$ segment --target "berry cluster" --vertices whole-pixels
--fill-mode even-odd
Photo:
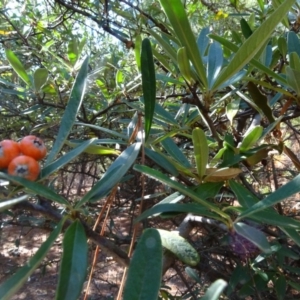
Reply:
[[[19,143],[12,140],[4,140],[0,142],[0,169],[7,169],[8,175],[19,176],[25,178],[29,180],[33,181],[37,179],[40,172],[40,166],[38,161],[44,158],[47,154],[47,150],[43,140],[33,135],[30,135],[23,138]]]

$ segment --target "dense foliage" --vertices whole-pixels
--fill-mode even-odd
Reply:
[[[93,271],[97,266],[88,259],[89,249],[96,245],[93,255],[96,260],[99,248],[125,269],[118,290],[118,299],[176,299],[168,289],[167,271],[174,267],[186,287],[180,299],[290,299],[299,294],[300,224],[297,211],[289,202],[292,196],[300,191],[300,161],[297,154],[300,90],[300,43],[298,35],[300,27],[300,5],[296,0],[252,1],[183,1],[179,0],[137,1],[115,0],[89,1],[46,0],[17,2],[5,1],[0,5],[0,74],[0,93],[1,139],[17,140],[31,133],[44,139],[48,149],[38,180],[34,182],[11,176],[2,170],[1,203],[3,230],[22,214],[29,211],[44,224],[51,219],[50,234],[33,257],[0,285],[0,299],[10,299],[40,265],[58,237],[63,234],[62,252],[55,299],[77,299],[82,295],[84,282],[93,278]],[[115,232],[116,217],[126,210],[129,222],[134,221],[121,238]],[[285,172],[278,173],[273,156],[289,158],[287,180],[279,187]],[[119,246],[128,243],[128,252]]]

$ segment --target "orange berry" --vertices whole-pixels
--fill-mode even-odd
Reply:
[[[20,155],[12,160],[9,165],[8,168],[8,173],[9,175],[22,177],[27,179],[33,181],[37,179],[40,172],[40,166],[38,162],[33,158],[28,156],[22,155]]]
[[[13,159],[21,154],[20,147],[19,149],[19,145],[17,142],[10,140],[4,140],[0,142],[0,169],[7,168],[9,164]]]
[[[20,149],[23,154],[31,157],[37,160],[41,160],[42,159],[46,156],[47,152],[46,146],[45,145],[42,139],[32,135],[28,135],[30,136],[25,136],[20,142]]]

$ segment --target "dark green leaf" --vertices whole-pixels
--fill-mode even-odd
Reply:
[[[43,185],[36,182],[33,182],[21,177],[11,176],[7,175],[3,173],[0,173],[2,178],[12,181],[24,186],[38,195],[39,195],[46,198],[46,199],[54,201],[54,202],[68,206],[70,205],[68,201],[63,197],[56,193],[51,189]]]
[[[146,38],[142,41],[141,60],[141,65],[142,83],[143,93],[145,108],[145,140],[147,140],[149,136],[155,107],[156,95],[156,82],[154,65],[151,45],[150,40]]]
[[[174,176],[178,176],[179,173],[174,165],[163,155],[158,152],[152,150],[148,148],[145,148],[145,154],[151,159],[159,166],[164,169],[168,172]]]
[[[60,269],[59,279],[56,294],[56,300],[64,299],[73,300],[77,300],[82,290],[83,285],[86,278],[87,269],[88,265],[88,248],[87,239],[84,228],[80,221],[76,220],[69,227],[65,233],[63,241],[63,251]]]
[[[76,78],[74,83],[68,103],[63,116],[60,123],[61,123],[59,131],[54,144],[49,154],[45,163],[45,166],[49,165],[55,158],[63,146],[71,130],[76,119],[77,114],[82,103],[86,85],[87,74],[88,70],[88,59],[90,58],[86,57]]]
[[[136,165],[134,165],[134,169],[138,171],[146,174],[151,177],[164,183],[168,185],[168,186],[177,190],[183,194],[189,197],[200,204],[204,207],[211,210],[215,213],[219,215],[224,218],[224,222],[226,220],[230,222],[231,222],[230,216],[225,213],[219,209],[216,205],[200,198],[198,194],[196,193],[191,189],[180,183],[170,179],[170,178],[163,174],[146,166]]]
[[[162,278],[162,248],[160,235],[157,230],[152,228],[150,229],[146,229],[139,241],[131,261],[125,286],[123,298],[125,300],[139,300],[137,299],[157,300]]]
[[[267,208],[272,206],[285,199],[291,196],[300,191],[300,174],[293,179],[289,182],[271,194],[267,197],[249,208],[240,215],[238,219],[240,219],[245,218],[245,217]]]
[[[271,123],[275,121],[275,119],[273,115],[271,107],[269,105],[266,95],[262,94],[255,84],[254,83],[250,81],[249,83],[248,81],[248,90],[251,96],[254,103],[261,109],[268,119],[269,122]]]
[[[82,199],[76,204],[76,208],[78,208],[88,201],[93,201],[91,202],[97,201],[108,194],[114,187],[114,186],[120,182],[125,174],[135,161],[140,151],[141,143],[135,143],[129,147],[124,151],[122,153],[110,166],[102,177]]]
[[[247,22],[243,17],[240,22],[242,31],[243,34],[246,39],[250,37],[252,34],[253,33],[250,27]]]

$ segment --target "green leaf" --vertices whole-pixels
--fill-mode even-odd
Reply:
[[[180,260],[184,263],[191,266],[196,266],[199,262],[200,258],[198,252],[191,246],[189,242],[178,234],[178,232],[170,232],[166,230],[158,229],[157,230],[160,235],[162,246],[169,250],[170,251],[177,256],[178,259]]]
[[[300,247],[300,238],[299,231],[296,231],[298,230],[292,228],[280,227],[281,230],[289,237]]]
[[[21,177],[11,176],[8,175],[3,173],[0,173],[1,177],[19,184],[22,185],[35,193],[47,199],[63,205],[70,206],[70,203],[63,197],[57,194],[51,189],[43,185],[36,182],[33,182]]]
[[[75,207],[78,208],[88,201],[94,202],[99,200],[103,197],[107,195],[114,187],[114,186],[120,182],[125,174],[135,161],[140,151],[141,143],[135,143],[129,147],[124,151],[122,153],[109,167],[105,173],[102,177],[84,197],[77,203]]]
[[[89,58],[86,57],[76,78],[74,83],[68,103],[63,116],[61,120],[61,125],[57,136],[54,144],[49,154],[45,163],[45,166],[49,165],[52,162],[63,146],[71,130],[76,119],[76,117],[82,102],[86,86],[86,81],[88,70],[88,62]]]
[[[300,60],[298,54],[295,52],[293,52],[289,54],[289,65],[291,69],[300,70]]]
[[[206,208],[201,207],[198,203],[188,203],[184,204],[172,203],[158,203],[151,208],[143,212],[140,216],[136,218],[135,223],[139,222],[151,216],[156,215],[163,213],[175,213],[173,212],[182,213],[193,213],[193,215],[205,216],[211,218],[219,219],[217,215],[211,212]]]
[[[279,276],[275,282],[274,283],[274,287],[277,295],[277,299],[279,300],[283,300],[286,299],[286,289],[287,285],[285,276],[283,275],[279,275]]]
[[[288,85],[296,92],[297,96],[300,96],[300,71],[292,69],[291,67],[287,66],[286,69],[286,74]]]
[[[190,162],[189,161],[182,152],[176,144],[172,139],[168,137],[169,138],[164,139],[161,143],[163,147],[167,152],[170,156],[171,156],[182,165],[187,168],[191,168]]]
[[[79,51],[78,46],[78,42],[76,38],[72,37],[71,41],[68,44],[68,50],[67,52],[69,60],[73,66],[75,65],[79,57],[78,53]]]
[[[187,55],[186,48],[184,47],[182,47],[178,49],[177,54],[177,64],[181,74],[186,81],[191,85],[195,84],[196,80],[197,82],[196,74],[194,74],[192,68],[191,70],[190,62]]]
[[[203,85],[207,90],[208,84],[202,60],[197,46],[196,41],[186,14],[185,9],[181,1],[182,0],[159,0],[172,26],[174,31],[178,38],[180,42],[182,47],[185,47],[188,54],[188,56],[192,63]]]
[[[27,85],[31,86],[31,82],[29,77],[23,65],[18,58],[14,53],[14,52],[9,49],[5,49],[5,52],[7,59],[14,70],[18,75]]]
[[[210,286],[207,290],[204,296],[199,299],[203,300],[218,300],[222,293],[226,287],[227,286],[227,282],[222,279],[218,279],[210,285]]]
[[[199,195],[199,197],[206,200],[206,199],[211,198],[215,198],[215,197],[219,192],[221,188],[224,184],[223,182],[206,182],[202,183],[198,186],[195,188],[195,192]]]
[[[241,222],[237,222],[239,223],[234,223],[234,228],[235,232],[251,242],[264,252],[267,253],[271,253],[271,248],[267,239],[265,235],[259,230],[253,227]]]
[[[40,247],[39,249],[31,259],[13,275],[7,280],[0,285],[0,300],[10,300],[15,293],[20,289],[27,279],[41,263],[48,253],[51,247],[59,235],[62,229],[65,219],[62,219],[60,222],[52,232],[47,239]]]
[[[157,230],[152,228],[145,230],[137,245],[136,250],[135,250],[129,267],[127,279],[125,285],[123,299],[126,300],[139,300],[137,299],[157,300],[161,283],[162,273],[162,248],[160,235]]]
[[[39,92],[42,87],[46,82],[48,77],[48,71],[44,68],[39,68],[35,70],[34,75],[34,83],[35,91],[38,92]]]
[[[268,39],[278,24],[284,17],[288,12],[292,6],[295,2],[295,0],[286,0],[264,21],[260,27],[256,29],[250,37],[244,42],[226,68],[221,72],[214,85],[212,89],[215,89],[244,67],[255,55],[262,47]]]
[[[266,95],[262,94],[255,84],[254,83],[250,81],[249,83],[248,81],[248,90],[251,96],[254,103],[261,109],[268,119],[268,120],[270,123],[275,122],[275,119],[273,115],[271,107],[269,105],[268,100]]]
[[[219,43],[218,42],[214,42],[210,45],[208,53],[207,73],[208,83],[209,85],[209,89],[211,89],[219,74],[222,68],[223,62],[223,51]]]
[[[300,191],[300,174],[293,179],[289,182],[274,192],[264,199],[249,208],[241,214],[238,218],[238,220],[239,220],[257,212],[272,206],[291,196]]]
[[[141,34],[137,34],[135,41],[135,45],[134,50],[136,63],[139,71],[141,72],[141,47],[142,41]]]
[[[199,128],[195,128],[192,132],[192,138],[194,149],[194,153],[196,164],[198,176],[202,179],[204,175],[205,177],[206,172],[206,168],[208,163],[209,155],[209,150],[205,134],[203,130]]]
[[[287,53],[287,42],[286,38],[285,38],[281,36],[281,37],[278,38],[278,48],[283,58],[285,58]]]
[[[58,170],[65,165],[77,157],[87,149],[95,140],[96,139],[91,139],[86,141],[85,141],[77,146],[76,148],[70,151],[53,162],[49,164],[44,168],[42,169],[41,174],[41,178],[45,178],[47,177]],[[66,143],[67,145],[67,140]]]
[[[206,50],[209,44],[209,40],[208,35],[210,31],[210,28],[208,27],[206,27],[201,30],[199,35],[197,39],[197,42],[198,48],[200,52],[202,58],[204,57]]]
[[[241,29],[243,34],[246,39],[250,37],[252,34],[253,33],[250,27],[247,22],[243,17],[240,22],[241,26]]]
[[[287,84],[287,82],[285,78],[276,73],[266,66],[261,63],[257,60],[253,58],[250,61],[250,63],[261,71],[265,73],[271,77],[275,79],[279,82],[285,85]],[[235,53],[241,48],[222,37],[211,34],[210,33],[209,37],[223,45],[230,50]]]
[[[121,151],[98,145],[98,141],[93,139],[92,139],[88,141],[93,141],[92,143],[88,143],[90,144],[85,148],[83,152],[85,153],[97,155],[119,155]],[[66,140],[65,143],[69,146],[73,148],[76,148],[80,146],[87,141],[70,141]],[[114,143],[116,144],[117,142],[115,141]]]
[[[145,154],[151,159],[159,166],[164,169],[168,172],[174,176],[178,176],[179,173],[175,166],[163,155],[158,152],[152,150],[148,148],[145,148]]]
[[[63,251],[61,263],[60,268],[59,279],[56,294],[56,300],[64,299],[73,300],[71,299],[77,300],[82,290],[84,282],[85,282],[88,265],[88,248],[87,239],[84,228],[80,221],[76,220],[69,227],[65,233],[63,241]]]
[[[243,139],[239,148],[240,150],[240,152],[244,152],[248,150],[257,143],[262,134],[263,130],[263,127],[259,125],[260,126],[255,126],[248,132],[246,132],[246,136]]]
[[[204,200],[199,197],[198,194],[184,185],[176,181],[170,179],[170,178],[163,174],[146,166],[138,165],[133,165],[135,166],[133,168],[137,171],[147,174],[149,176],[166,184],[171,188],[173,188],[177,190],[183,194],[189,197],[200,204],[204,207],[211,210],[222,217],[226,220],[231,223],[231,219],[229,215],[225,213],[221,210],[214,204]]]
[[[300,42],[298,37],[296,33],[292,31],[289,31],[287,35],[287,45],[288,53],[289,55],[293,52],[297,53],[300,58]]]
[[[142,84],[143,94],[145,109],[145,140],[147,140],[149,136],[151,128],[154,111],[155,107],[156,97],[156,82],[155,71],[152,52],[151,44],[149,39],[145,38],[142,42],[141,59],[141,64]]]

